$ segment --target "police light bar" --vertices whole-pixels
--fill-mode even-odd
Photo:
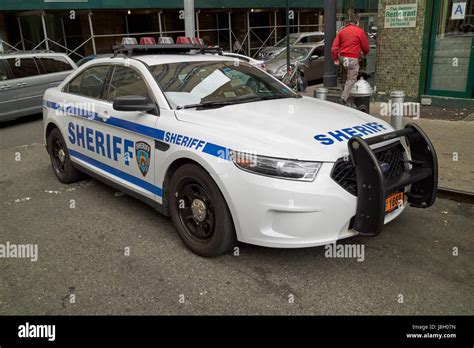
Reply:
[[[205,45],[187,44],[156,44],[150,45],[122,44],[113,47],[114,57],[119,54],[123,54],[129,56],[135,55],[154,54],[164,54],[189,53],[193,52],[202,53],[207,53],[222,54],[222,48],[218,47],[214,47],[210,48]]]

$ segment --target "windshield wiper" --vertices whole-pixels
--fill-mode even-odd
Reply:
[[[276,99],[289,98],[301,98],[301,96],[297,94],[293,96],[289,95],[288,96],[284,95],[279,95],[259,96],[247,98],[243,98],[239,99],[239,98],[232,100],[216,101],[212,101],[200,103],[184,105],[181,105],[177,107],[178,110],[192,108],[206,108],[221,107],[225,106],[257,101],[266,100]]]
[[[258,100],[270,100],[275,99],[292,98],[300,98],[303,96],[296,94],[294,95],[278,95],[262,96],[255,98]]]
[[[210,101],[208,102],[199,103],[193,104],[181,105],[177,107],[178,110],[183,109],[192,108],[196,108],[200,107],[204,108],[208,107],[212,108],[213,107],[222,107],[228,105],[236,104],[239,102],[233,101]]]

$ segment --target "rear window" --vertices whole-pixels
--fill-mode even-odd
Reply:
[[[24,58],[18,57],[16,58],[8,58],[7,61],[14,78],[22,78],[31,76],[35,76],[40,74],[36,63],[33,58]]]
[[[39,63],[39,65],[44,68],[43,69],[45,73],[54,73],[72,70],[73,69],[72,67],[66,59],[66,58],[58,56],[53,56],[55,57],[36,57],[36,59]]]
[[[69,83],[64,89],[65,92],[67,92],[87,97],[98,99],[102,99],[102,91],[104,82],[106,78],[108,72],[109,66],[103,65],[98,66],[92,66],[85,70],[73,79]]]

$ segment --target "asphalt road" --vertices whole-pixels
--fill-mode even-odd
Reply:
[[[265,248],[241,244],[239,257],[231,254],[212,259],[201,258],[188,251],[181,242],[170,220],[160,215],[146,205],[95,180],[88,180],[68,186],[57,181],[50,166],[47,153],[42,145],[41,120],[35,119],[0,126],[0,176],[1,208],[0,243],[38,244],[38,262],[26,259],[0,258],[0,314],[313,314],[474,314],[474,206],[439,199],[434,206],[425,210],[410,208],[375,238],[355,237],[342,242],[366,245],[364,262],[345,258],[326,258],[324,247],[288,250]],[[453,247],[458,248],[458,256],[453,256]],[[125,255],[125,248],[130,248],[130,256]],[[76,208],[70,208],[73,199]],[[22,160],[16,161],[19,152]]]

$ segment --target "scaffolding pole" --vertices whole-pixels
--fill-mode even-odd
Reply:
[[[67,41],[65,29],[63,17],[60,17],[60,19],[62,30],[63,35],[64,45],[66,48],[67,50]]]
[[[126,14],[125,17],[125,24],[127,37],[129,36],[129,32],[128,19],[128,14]]]
[[[199,16],[200,10],[197,10],[195,16],[196,16],[195,20],[196,26],[196,32],[194,36],[192,37],[200,37],[199,20]]]
[[[297,15],[297,32],[300,33],[300,13],[298,10]]]
[[[289,0],[286,0],[286,10],[285,14],[286,18],[286,43],[287,67],[287,71],[290,71],[290,42],[289,38],[290,34],[289,12]]]
[[[216,23],[217,39],[217,46],[220,46],[220,37],[219,20],[219,15],[220,14],[216,13]]]
[[[43,32],[44,36],[44,40],[47,52],[48,50],[49,52],[49,45],[47,33],[47,29],[45,19],[45,14],[46,13],[42,12],[41,17]]]
[[[248,12],[246,13],[247,31],[247,42],[248,56],[251,57],[251,48],[250,31],[250,13]]]
[[[92,12],[91,10],[88,14],[88,19],[90,31],[91,37],[92,46],[93,50],[93,54],[96,55],[96,47],[94,33],[93,29],[92,16]]]
[[[231,12],[228,12],[228,25],[229,43],[229,51],[232,52],[233,52],[232,41],[232,33],[231,16]]]
[[[21,22],[21,18],[19,17],[17,17],[18,24],[19,26],[20,36],[22,47],[22,48],[25,52],[25,49],[26,51],[25,46],[23,34]]]
[[[162,25],[161,16],[161,12],[160,10],[157,14],[158,20],[159,32],[159,36],[162,37]]]
[[[277,11],[274,11],[274,33],[275,31],[274,40],[276,46],[277,43],[278,35],[277,30],[278,32],[277,25]]]

